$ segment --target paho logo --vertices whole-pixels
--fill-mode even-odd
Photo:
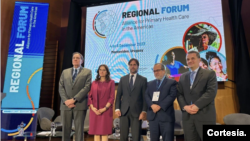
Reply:
[[[110,11],[106,10],[102,10],[104,11],[99,12],[94,16],[93,23],[93,29],[96,35],[101,38],[105,38],[114,32],[116,23],[116,17],[114,12],[109,10]]]

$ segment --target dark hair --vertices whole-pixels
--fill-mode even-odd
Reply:
[[[160,63],[157,63],[153,66],[160,65],[161,65],[161,70],[165,70],[165,68],[164,64]]]
[[[169,64],[173,62],[173,58],[172,55],[171,55],[167,57],[167,64]]]
[[[212,59],[215,58],[217,58],[221,63],[221,58],[220,60],[219,56],[216,56],[218,55],[214,52],[207,52],[206,55],[206,59],[208,60],[209,66],[210,64]]]
[[[136,62],[137,66],[139,66],[139,61],[137,59],[133,58],[129,60],[128,64],[129,66],[131,62],[134,61]]]
[[[171,51],[166,54],[167,59],[166,62],[167,60],[166,64],[169,64],[173,62],[174,61],[173,58],[172,52],[173,52],[175,51]]]
[[[203,58],[201,58],[201,60],[204,64],[208,66],[208,62]]]
[[[78,52],[74,52],[72,56],[72,59],[75,54],[79,54],[81,58],[82,62],[84,59],[82,54]]]
[[[202,43],[201,39],[197,48],[199,52],[204,51],[204,48],[202,44]]]
[[[99,71],[101,66],[102,68],[102,66],[105,67],[106,71],[107,71],[107,75],[105,77],[106,81],[109,81],[111,79],[110,76],[110,72],[108,66],[104,64],[103,64],[99,66],[97,71],[97,75],[95,81],[99,81],[100,79]]]
[[[199,52],[192,50],[190,51],[186,54],[190,54],[195,53],[198,58],[200,58],[200,56]]]

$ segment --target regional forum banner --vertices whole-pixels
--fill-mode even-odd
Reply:
[[[225,48],[224,32],[221,1],[219,0],[168,0],[144,0],[140,1],[128,2],[91,7],[87,7],[86,26],[85,57],[85,67],[95,71],[92,75],[94,81],[99,64],[107,64],[111,72],[111,78],[118,82],[121,77],[129,73],[128,64],[128,60],[132,58],[137,58],[140,63],[139,71],[138,73],[148,78],[148,81],[155,79],[152,69],[155,63],[162,63],[166,66],[168,77],[178,80],[182,73],[189,71],[185,58],[188,51],[193,50],[200,52],[201,58],[200,67],[215,71],[217,76],[217,81],[228,81],[227,72]]]
[[[46,34],[48,14],[49,4],[45,3],[16,2],[14,12],[12,26],[9,48],[6,70],[4,85],[4,89],[3,91],[6,95],[2,102],[2,109],[9,108],[25,108],[34,109],[39,108],[39,102],[41,86],[42,71],[44,55],[45,40]]]

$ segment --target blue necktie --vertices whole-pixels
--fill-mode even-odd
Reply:
[[[190,85],[192,86],[194,81],[194,77],[195,71],[192,71],[190,77]]]
[[[76,68],[72,78],[74,84],[74,81],[77,75],[77,70]]]
[[[133,87],[133,79],[134,75],[131,75],[130,82],[130,88],[132,91]]]
[[[190,86],[191,84],[190,88],[191,90],[193,86],[192,86],[194,82],[195,77],[194,79],[194,77],[195,71],[192,71],[190,77]],[[192,104],[192,99],[191,101],[191,106]]]
[[[160,84],[160,80],[155,81],[157,82],[157,91],[159,88]]]

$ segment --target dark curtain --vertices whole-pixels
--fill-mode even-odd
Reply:
[[[73,1],[71,1],[70,5],[70,9],[68,25],[67,33],[66,44],[64,52],[64,56],[63,61],[62,70],[72,67],[72,54],[75,52],[81,52],[81,19],[82,13],[81,6],[77,3]]]
[[[239,100],[240,109],[240,113],[243,113],[250,114],[250,87],[249,83],[250,79],[250,59],[247,45],[243,26],[241,14],[242,0],[229,0],[229,3],[231,15],[233,30],[234,51],[235,58],[234,61],[234,73],[237,91],[237,93]]]

